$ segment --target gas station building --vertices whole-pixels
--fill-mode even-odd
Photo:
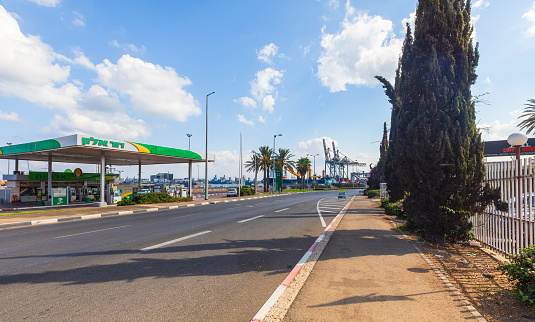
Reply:
[[[0,147],[0,159],[6,159],[15,160],[15,170],[10,174],[2,176],[11,192],[8,202],[29,201],[36,201],[49,205],[75,201],[85,201],[94,199],[98,196],[93,204],[97,206],[104,206],[110,203],[114,203],[114,195],[117,195],[115,184],[119,182],[119,174],[106,173],[106,166],[138,166],[138,178],[141,178],[142,165],[188,163],[189,177],[189,193],[191,197],[192,177],[192,163],[207,162],[205,157],[198,153],[191,151],[119,140],[113,140],[78,134],[52,139]],[[84,173],[78,168],[70,172],[52,172],[53,162],[60,163],[90,164],[98,165],[100,170],[96,173]],[[19,170],[19,162],[24,160],[35,161],[43,161],[48,163],[48,172],[33,172],[25,173]],[[208,156],[208,162],[215,162],[215,156]],[[138,180],[140,189],[142,180]]]

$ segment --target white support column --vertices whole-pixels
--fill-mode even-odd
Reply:
[[[48,205],[52,205],[52,156],[50,153],[48,156],[48,186],[47,203]]]
[[[105,172],[106,166],[105,159],[105,155],[102,151],[101,155],[100,172],[100,201],[94,203],[94,206],[102,207],[103,206],[107,206],[107,204],[105,200],[106,189],[105,184]]]
[[[139,160],[138,171],[138,187],[140,191],[141,189],[141,171],[142,173],[141,168],[141,160]]]
[[[192,161],[190,160],[188,164],[188,172],[189,176],[188,177],[188,197],[193,198],[192,191]]]
[[[102,152],[101,158],[100,175],[100,202],[103,203],[104,203],[105,191],[105,156]]]

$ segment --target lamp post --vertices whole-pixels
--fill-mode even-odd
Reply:
[[[212,92],[206,95],[206,135],[205,156],[205,190],[204,192],[205,196],[205,200],[208,200],[208,166],[208,116],[208,97],[216,92]]]
[[[319,156],[319,154],[314,155],[308,154],[306,155],[308,156],[312,156],[314,160],[314,180],[313,182],[317,181],[316,180],[315,165],[315,157]]]
[[[188,150],[191,151],[190,145],[190,141],[192,134],[186,134],[188,138]]]
[[[282,136],[282,134],[278,134],[274,135],[273,155],[273,195],[275,192],[275,171],[276,173],[275,166],[275,140],[277,136]]]
[[[522,219],[521,218],[521,174],[520,170],[521,164],[520,156],[521,152],[521,146],[527,142],[528,138],[527,136],[521,133],[513,133],[508,137],[507,141],[511,146],[515,147],[516,156],[517,162],[517,198],[516,205],[518,216],[518,220]]]
[[[8,176],[10,173],[10,161],[8,158],[7,162],[8,160]],[[6,142],[7,145],[10,146],[12,145],[12,142]]]

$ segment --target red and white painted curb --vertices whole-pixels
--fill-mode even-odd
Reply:
[[[314,251],[323,240],[327,232],[331,230],[334,224],[342,219],[345,213],[351,204],[354,198],[354,196],[331,222],[325,229],[291,271],[270,297],[264,304],[256,314],[250,321],[253,322],[258,322],[263,321],[271,309],[282,295],[284,292],[293,281],[303,266],[307,262]],[[324,247],[320,252],[320,256],[323,251]],[[326,242],[321,246],[326,246]]]

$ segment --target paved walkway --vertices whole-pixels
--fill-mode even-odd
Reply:
[[[423,258],[404,236],[384,217],[382,209],[377,207],[365,196],[357,196],[343,218],[286,315],[283,321],[450,321],[477,320],[464,304],[466,303],[452,292],[429,266]]]

